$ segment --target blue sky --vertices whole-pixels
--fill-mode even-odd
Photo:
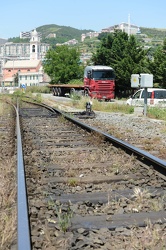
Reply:
[[[128,22],[130,15],[130,23],[140,27],[159,28],[166,28],[166,0],[160,0],[156,1],[150,0],[6,0],[8,1],[1,0],[0,25],[0,38],[18,37],[21,31],[29,31],[40,26],[48,24],[54,24],[68,26],[79,29],[91,29],[95,31],[99,31],[103,28],[106,28],[110,26],[124,22]]]

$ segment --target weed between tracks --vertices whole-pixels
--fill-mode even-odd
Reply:
[[[110,243],[110,249],[117,250],[121,249],[128,250],[165,250],[166,248],[166,235],[163,231],[158,224],[153,225],[150,221],[146,221],[147,225],[148,226],[141,228],[134,227],[129,230],[126,230],[126,234],[124,231],[124,236],[121,236],[121,239],[116,240],[112,240]],[[113,238],[116,233],[112,232],[111,237]]]
[[[108,191],[108,201],[106,205],[103,209],[103,211],[108,211],[110,212],[113,214],[117,212],[120,206],[120,204],[125,204],[124,209],[124,213],[138,213],[144,211],[160,211],[165,209],[165,199],[166,199],[165,195],[157,198],[159,199],[154,199],[153,196],[154,194],[149,191],[149,190],[138,187],[135,187],[133,190],[133,194],[129,197],[128,198],[123,195],[116,194],[116,192],[115,191],[113,195],[111,195],[111,190]],[[119,197],[117,201],[116,196],[120,196]],[[113,208],[115,212],[111,212],[112,210]],[[110,220],[109,216],[108,219],[109,220]]]
[[[80,177],[84,176],[85,177],[93,173],[95,168],[95,173],[114,176],[115,175],[126,175],[130,170],[133,173],[137,172],[137,168],[132,166],[138,164],[136,161],[136,157],[132,156],[126,158],[123,153],[119,150],[116,151],[112,146],[108,145],[108,147],[102,148],[98,148],[92,152],[76,152],[71,154],[71,159],[68,159],[68,162],[62,162],[61,158],[60,157],[60,162],[56,162],[59,164],[63,164],[64,168],[65,166],[65,171],[61,172],[61,176],[66,176],[71,178],[68,182],[69,187],[70,186],[75,186],[79,183]],[[110,156],[115,153],[117,153],[117,157],[112,157]],[[97,142],[96,140],[96,145],[98,145]],[[98,163],[97,165],[94,163]]]
[[[66,233],[71,224],[71,219],[73,216],[73,211],[71,209],[70,204],[71,206],[70,201],[69,201],[67,205],[64,205],[59,202],[60,201],[54,202],[52,198],[50,198],[50,201],[49,199],[48,204],[49,208],[55,209],[58,220],[58,223],[60,228],[62,232]],[[53,221],[54,222],[52,223],[56,223],[56,221]],[[48,220],[50,221],[48,222],[52,222],[52,221]]]
[[[143,232],[140,233],[142,234],[139,234],[137,228],[133,228],[131,231],[130,241],[131,243],[131,249],[136,250],[134,249],[143,250],[147,249],[156,250],[162,250],[166,249],[166,234],[164,234],[161,228],[159,228],[157,224],[153,225],[150,221],[147,221],[147,225],[145,228],[141,229],[138,230]],[[124,238],[124,245],[130,242],[127,242]]]
[[[68,184],[69,186],[76,187],[78,184],[78,180],[74,179],[70,179],[72,180],[69,180]]]
[[[63,205],[58,205],[60,206],[56,206],[56,212],[58,217],[59,225],[61,229],[64,233],[66,233],[71,223],[72,222],[70,222],[73,215],[73,211],[71,209],[69,204],[67,208],[64,212],[63,207]]]

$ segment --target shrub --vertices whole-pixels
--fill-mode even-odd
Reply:
[[[148,108],[148,112],[147,113],[148,117],[158,119],[165,120],[166,122],[166,109],[164,108],[155,107],[151,108]]]
[[[28,92],[35,93],[50,93],[50,88],[49,88],[46,86],[30,86],[26,88],[26,94],[27,92],[30,93]]]

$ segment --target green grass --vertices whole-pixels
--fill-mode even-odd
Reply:
[[[14,91],[13,96],[16,97],[21,97],[25,96],[25,91],[24,93],[21,89],[17,89],[19,90]]]
[[[95,111],[112,112],[121,112],[127,114],[132,114],[134,111],[134,107],[124,104],[119,104],[114,102],[110,102],[98,101],[97,99],[93,99],[92,102],[92,110]],[[71,97],[72,101],[72,105],[76,108],[83,109],[85,109],[86,105],[86,101],[87,102],[91,101],[89,97],[85,97],[79,96],[79,98],[76,98],[76,96],[72,96],[74,97]]]
[[[31,86],[27,87],[25,92],[27,93],[31,92],[29,93],[50,93],[50,88],[49,88],[46,86]]]
[[[166,121],[166,108],[162,108],[155,107],[151,108],[148,108],[147,116],[151,118],[162,120]]]
[[[81,79],[74,79],[68,82],[70,83],[67,84],[74,84],[78,85],[83,86],[83,80]]]
[[[73,212],[70,207],[70,205],[69,203],[67,207],[64,212],[63,207],[63,205],[57,206],[57,205],[55,206],[57,215],[60,228],[62,232],[66,233],[69,228],[71,224],[71,219],[73,216]]]

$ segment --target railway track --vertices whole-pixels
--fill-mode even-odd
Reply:
[[[68,120],[73,119],[68,115],[61,116],[59,112],[55,113],[42,107],[30,106],[27,104],[22,104],[20,111],[23,140],[23,147],[29,210],[30,230],[32,249],[136,249],[147,249],[145,247],[156,247],[156,249],[164,249],[166,240],[165,176],[165,161],[159,159],[145,152],[120,141],[113,137],[94,129],[87,125],[85,130],[83,123],[77,120],[74,125]]]
[[[24,250],[35,249],[123,249],[166,249],[166,210],[165,161],[159,159],[118,139],[89,126],[84,126],[83,122],[73,118],[71,114],[64,113],[61,117],[60,111],[28,103],[21,103],[19,110],[24,160],[17,156],[18,170],[18,180],[23,184],[23,170],[19,170],[21,164],[25,171],[26,181],[25,191],[28,195],[27,203],[22,190],[22,186],[18,185],[18,202],[17,245],[11,249]],[[3,249],[10,249],[5,243]],[[13,244],[15,241],[15,233],[13,232]],[[28,208],[27,215],[25,210],[26,204]]]

